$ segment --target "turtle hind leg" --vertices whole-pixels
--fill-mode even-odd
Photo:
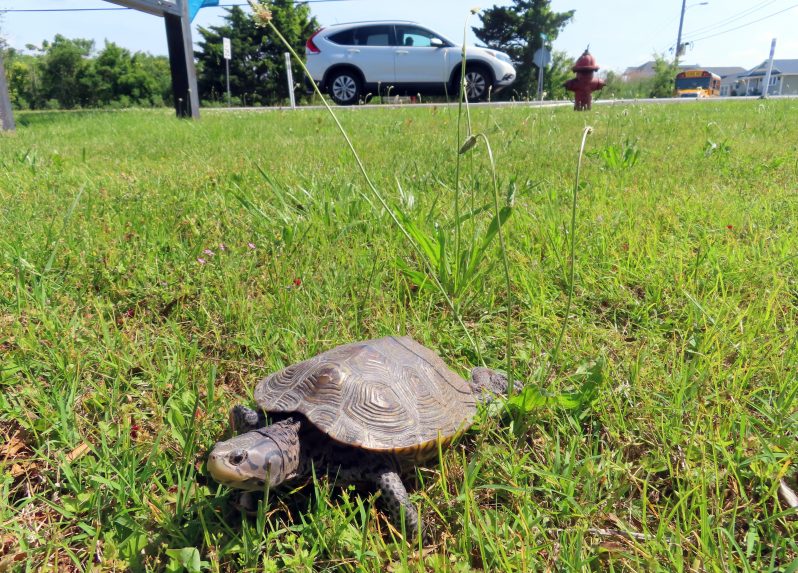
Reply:
[[[234,435],[245,433],[258,428],[262,427],[266,425],[266,418],[264,413],[260,410],[256,410],[243,405],[236,405],[231,408],[229,415],[230,428]]]
[[[480,402],[490,403],[496,395],[505,396],[508,394],[508,379],[506,375],[500,372],[483,367],[474,367],[471,372],[471,376],[469,383],[473,392]],[[518,393],[522,391],[524,387],[518,380],[513,382],[513,392]]]
[[[377,475],[377,485],[381,493],[381,502],[390,517],[391,522],[398,530],[402,531],[402,514],[404,513],[405,538],[412,542],[418,536],[419,520],[415,506],[410,501],[407,490],[399,474],[392,470],[386,470]]]

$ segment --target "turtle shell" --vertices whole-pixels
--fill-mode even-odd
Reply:
[[[438,445],[446,443],[470,426],[476,410],[476,399],[466,381],[452,371],[437,354],[408,337],[386,337],[340,346],[272,374],[258,382],[254,394],[255,400],[264,411],[274,413],[299,412],[322,431],[340,443],[379,452],[390,452],[419,461],[433,457],[437,454]]]

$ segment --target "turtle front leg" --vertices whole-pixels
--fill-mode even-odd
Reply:
[[[404,519],[406,540],[414,541],[418,533],[419,520],[415,506],[410,502],[407,490],[399,474],[395,471],[387,469],[377,476],[377,485],[381,493],[381,500],[387,511],[394,526],[400,531],[402,530],[402,511],[404,511]]]
[[[479,401],[485,403],[489,403],[497,396],[507,396],[509,387],[507,376],[500,372],[483,367],[474,367],[471,372],[471,378],[469,381],[472,391]],[[516,380],[513,384],[514,393],[519,393],[524,389],[523,384]]]

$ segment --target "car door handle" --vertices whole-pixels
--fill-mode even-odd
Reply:
[[[359,53],[362,51],[359,49],[355,48],[351,48],[347,50],[350,53]]]
[[[407,54],[410,52],[407,50],[398,50],[397,49],[396,54]]]

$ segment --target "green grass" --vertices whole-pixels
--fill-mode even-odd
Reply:
[[[324,112],[205,113],[200,122],[178,121],[168,112],[20,114],[18,133],[0,139],[0,570],[14,562],[19,570],[402,571],[537,571],[541,570],[794,571],[798,563],[798,521],[777,498],[779,478],[795,479],[798,451],[798,126],[795,100],[646,106],[616,105],[578,114],[566,109],[472,109],[473,129],[488,136],[495,157],[498,195],[504,206],[512,196],[512,215],[503,225],[512,289],[508,294],[498,241],[492,242],[474,272],[479,279],[446,293],[417,283],[434,273],[366,186],[334,125]],[[411,334],[464,374],[476,363],[506,367],[506,302],[510,301],[513,374],[530,387],[511,414],[481,415],[476,426],[434,465],[419,470],[413,496],[434,539],[422,552],[396,538],[370,494],[313,482],[277,496],[254,518],[242,518],[231,505],[232,494],[206,478],[205,453],[224,433],[229,406],[249,399],[254,382],[267,373],[344,342],[390,334]],[[456,108],[337,110],[380,194],[423,236],[453,240],[457,129]],[[481,244],[495,215],[492,172],[481,142],[461,158],[459,192],[462,250]],[[551,365],[568,299],[571,206],[577,153],[585,123],[593,126],[582,168],[576,221],[574,294],[567,330]]]

